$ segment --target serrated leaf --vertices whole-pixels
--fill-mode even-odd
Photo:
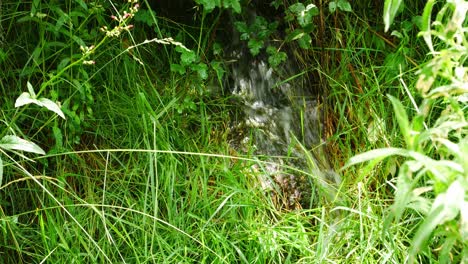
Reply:
[[[56,113],[58,115],[64,119],[66,119],[64,114],[58,105],[58,104],[46,98],[39,98],[38,101],[39,102],[41,106],[45,107],[49,110]]]
[[[21,107],[21,106],[33,103],[35,103],[38,101],[35,99],[31,98],[30,94],[26,92],[23,92],[17,99],[15,103],[15,107]]]
[[[36,144],[13,135],[8,135],[3,137],[0,141],[0,148],[2,148],[6,150],[18,150],[45,155],[45,151],[43,150],[37,145]]]

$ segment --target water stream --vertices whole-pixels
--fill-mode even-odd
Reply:
[[[256,165],[251,168],[260,174],[259,180],[263,189],[276,197],[281,207],[290,208],[308,208],[313,205],[312,196],[318,182],[335,184],[340,182],[338,175],[333,171],[325,154],[324,141],[322,134],[323,125],[321,104],[318,95],[314,93],[307,74],[296,71],[292,60],[285,63],[279,69],[275,70],[268,66],[266,59],[253,58],[244,47],[231,51],[230,77],[227,85],[230,92],[236,98],[242,109],[241,117],[231,126],[232,144],[237,150],[270,157],[266,160],[272,162],[264,166]],[[285,169],[288,166],[297,167],[315,176],[305,175]]]

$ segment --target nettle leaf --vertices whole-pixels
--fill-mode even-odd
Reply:
[[[45,151],[43,150],[37,145],[36,144],[18,137],[13,135],[8,135],[3,137],[0,141],[0,148],[7,150],[19,150],[38,154],[45,155]]]

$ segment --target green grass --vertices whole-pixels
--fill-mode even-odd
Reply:
[[[342,185],[324,184],[310,151],[299,145],[294,147],[304,153],[305,168],[293,168],[283,165],[282,169],[302,174],[314,184],[312,208],[292,210],[281,205],[281,195],[273,196],[261,189],[258,178],[272,159],[243,153],[231,145],[230,125],[240,107],[225,94],[209,91],[206,87],[218,82],[214,69],[208,68],[208,79],[201,78],[198,63],[210,63],[209,47],[216,23],[226,17],[213,15],[205,16],[204,25],[188,26],[163,18],[151,18],[135,23],[135,28],[120,39],[104,39],[102,33],[92,33],[104,24],[112,28],[107,12],[83,17],[70,11],[86,12],[68,0],[69,9],[57,4],[42,4],[41,11],[49,15],[48,19],[29,18],[30,5],[4,1],[2,23],[7,44],[0,47],[5,57],[0,60],[1,136],[13,134],[36,143],[48,153],[42,156],[1,150],[3,176],[0,182],[0,263],[405,263],[414,238],[426,216],[418,210],[405,210],[399,221],[384,225],[392,211],[398,175],[404,159],[393,157],[341,169],[352,156],[372,149],[406,146],[388,94],[400,99],[404,108],[411,114],[415,111],[410,96],[416,94],[417,71],[426,58],[415,28],[405,31],[401,39],[382,33],[382,25],[365,16],[369,7],[355,5],[355,13],[339,13],[323,18],[330,38],[323,49],[314,47],[306,57],[314,62],[300,61],[307,68],[316,68],[327,87],[326,110],[327,149],[333,166],[342,178]],[[439,235],[431,243],[423,244],[414,261],[421,263],[437,263],[447,255],[458,261],[465,247],[438,228]],[[31,105],[14,109],[15,99],[26,90],[27,80],[44,96],[60,102],[68,120],[62,120],[53,113]],[[187,63],[185,75],[171,72],[169,64],[180,63],[181,56],[191,55],[175,50],[174,43],[142,45],[144,40],[171,36],[199,53],[196,61]],[[87,45],[104,43],[90,58],[97,64],[89,67],[78,64],[58,75],[61,61],[70,57],[73,64],[82,58],[76,38],[81,38]],[[57,31],[51,30],[63,16],[56,7],[63,8],[79,27],[69,27],[66,23]],[[124,51],[129,45],[138,45],[130,53]],[[41,88],[52,77],[57,81]],[[100,1],[104,5],[110,9],[110,1]],[[457,222],[447,226],[456,230]],[[79,30],[88,26],[88,33]],[[320,61],[320,66],[308,65]],[[456,245],[451,252],[451,240]]]

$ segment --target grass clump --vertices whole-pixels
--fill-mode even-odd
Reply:
[[[393,5],[379,6],[373,2],[331,1],[329,6],[313,5],[304,1],[271,1],[259,14],[272,10],[284,10],[284,21],[279,17],[249,21],[248,6],[240,1],[195,1],[199,10],[181,18],[166,8],[163,16],[151,10],[151,2],[78,1],[17,3],[3,0],[0,38],[1,96],[0,165],[0,260],[4,263],[61,263],[65,262],[118,263],[173,262],[196,263],[388,263],[423,262],[461,263],[467,261],[466,222],[466,127],[465,10],[462,2],[454,1],[438,5],[429,0],[427,5],[409,4],[402,11],[392,33],[384,33],[382,22],[367,12],[385,10],[386,24],[396,15]],[[311,209],[282,207],[281,191],[272,194],[263,190],[258,180],[275,157],[243,155],[229,143],[232,122],[239,107],[223,90],[225,68],[217,36],[227,35],[226,8],[234,18],[245,19],[236,25],[243,28],[249,52],[265,52],[272,66],[280,67],[286,56],[284,46],[291,42],[303,49],[304,55],[299,63],[320,78],[320,85],[328,87],[320,103],[326,103],[327,153],[344,182],[337,186],[324,183],[318,163],[309,150],[297,143],[296,150],[304,151],[303,169],[274,164],[282,170],[300,174],[313,183]]]

